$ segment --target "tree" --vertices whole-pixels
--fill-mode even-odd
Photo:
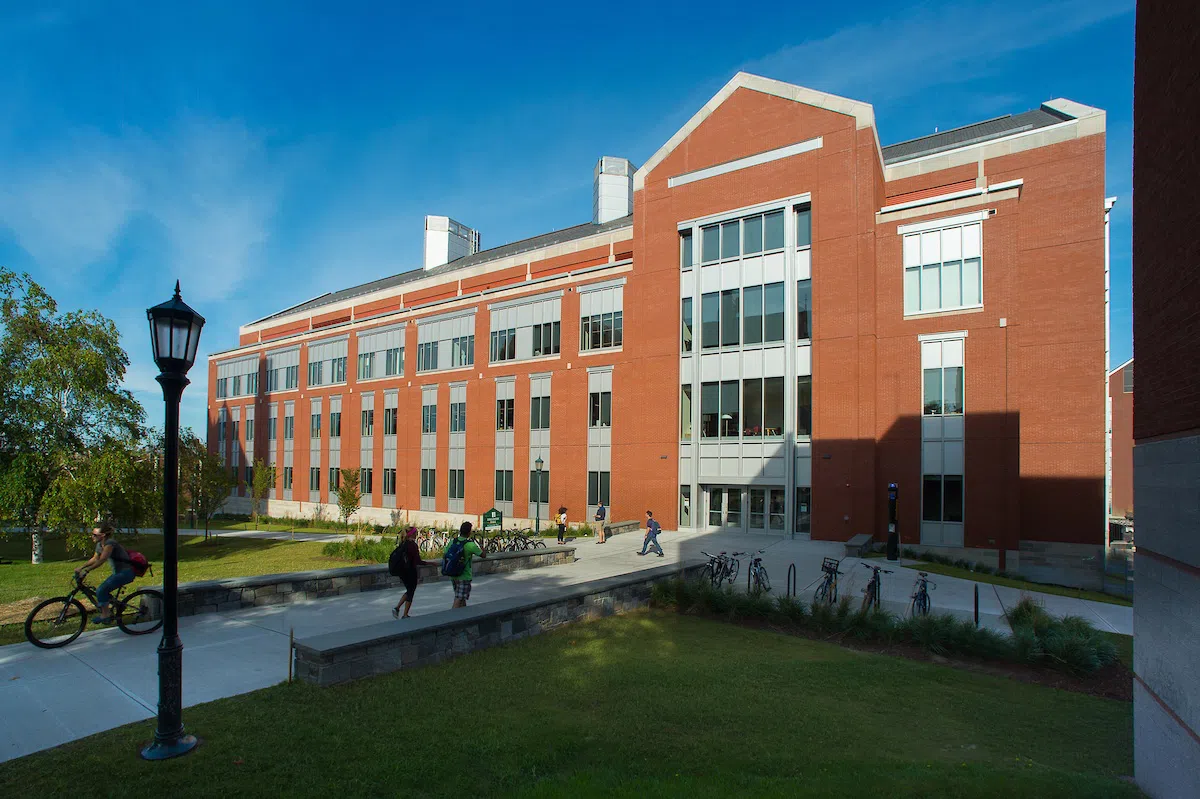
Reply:
[[[188,428],[181,433],[180,454],[180,492],[195,511],[203,518],[205,527],[205,540],[208,540],[210,517],[224,504],[233,486],[233,480],[217,454],[209,451],[206,445]]]
[[[254,527],[257,528],[259,516],[259,503],[267,498],[276,485],[276,467],[267,465],[263,459],[257,459],[254,463],[251,489],[252,497],[252,516]]]
[[[114,509],[95,505],[114,501],[123,504],[126,512],[144,506],[144,499],[131,496],[142,488],[137,468],[118,465],[122,453],[131,458],[144,440],[143,409],[121,385],[129,361],[120,344],[116,326],[96,311],[60,312],[53,298],[30,277],[0,267],[0,485],[0,517],[16,521],[31,534],[34,563],[41,562],[41,531],[48,525],[76,533],[88,512],[110,513]]]
[[[348,523],[350,517],[360,509],[362,495],[360,489],[360,470],[342,468],[340,484],[337,489],[337,498],[340,514],[344,523]]]

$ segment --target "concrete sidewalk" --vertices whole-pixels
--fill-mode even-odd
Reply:
[[[40,650],[26,643],[0,647],[0,707],[6,720],[21,719],[0,727],[0,762],[153,716],[157,700],[157,647],[160,635],[130,637],[113,628],[84,633],[77,641],[60,650]],[[287,679],[289,629],[300,637],[390,620],[390,611],[402,592],[391,589],[227,613],[181,618],[179,631],[184,644],[184,705],[189,706],[266,687]],[[824,555],[840,557],[842,544],[796,541],[770,536],[668,532],[659,536],[667,557],[639,556],[641,535],[620,535],[599,546],[591,539],[576,539],[577,562],[505,574],[483,575],[475,581],[471,604],[528,595],[545,589],[629,573],[670,563],[703,561],[702,551],[763,551],[775,594],[783,595],[789,565],[795,564],[800,597],[811,599]],[[1132,633],[1132,608],[1036,593],[1053,614],[1074,613],[1093,620],[1100,629]],[[972,613],[974,582],[935,575],[938,587],[932,594],[933,609],[967,617]],[[1003,608],[1016,602],[1021,591],[980,585],[982,623],[1003,630]],[[915,571],[900,569],[883,579],[883,601],[889,610],[906,614]],[[412,613],[417,616],[450,607],[453,588],[447,580],[419,586]],[[869,574],[858,559],[843,559],[841,593],[857,602]],[[743,591],[749,559],[743,556],[739,585]]]

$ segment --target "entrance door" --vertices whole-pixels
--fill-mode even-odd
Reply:
[[[737,487],[705,486],[704,490],[707,507],[707,525],[709,529],[744,530],[745,516],[743,509],[743,488]]]
[[[749,491],[749,505],[748,528],[750,532],[782,534],[785,532],[785,497],[783,488],[757,488],[751,487]]]

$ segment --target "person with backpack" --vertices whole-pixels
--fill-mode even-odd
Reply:
[[[653,517],[652,511],[646,510],[646,516],[647,520],[646,531],[643,548],[638,554],[642,556],[646,555],[649,548],[653,547],[657,552],[658,557],[663,557],[664,553],[662,548],[657,539],[657,535],[661,530],[659,523]]]
[[[454,590],[453,608],[465,607],[471,593],[472,579],[471,561],[474,555],[486,559],[486,554],[471,537],[472,525],[469,521],[463,521],[457,537],[448,544],[443,555],[442,574],[451,578]]]
[[[567,508],[560,506],[556,518],[558,533],[557,543],[561,545],[565,543],[565,535],[567,523]]]
[[[97,620],[102,624],[113,624],[114,618],[110,604],[111,594],[119,588],[132,582],[137,576],[132,558],[123,545],[116,541],[113,535],[115,531],[111,524],[105,522],[91,530],[91,538],[95,545],[95,551],[92,557],[74,572],[77,577],[81,578],[107,561],[112,569],[112,574],[102,581],[96,590],[96,599],[100,614]]]
[[[607,525],[605,524],[607,515],[607,511],[603,502],[601,500],[596,511],[594,519],[598,524],[598,544],[602,544],[606,542]]]
[[[417,528],[410,526],[406,532],[405,538],[393,552],[389,559],[389,573],[401,578],[405,588],[405,592],[401,599],[393,609],[392,614],[394,618],[409,618],[413,599],[419,576],[418,570],[420,566],[430,566],[436,564],[422,560],[416,540]],[[403,616],[400,616],[400,606],[404,606]]]

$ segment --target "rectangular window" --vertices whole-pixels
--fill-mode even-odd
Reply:
[[[247,465],[245,468],[245,474],[244,481],[245,485],[249,487],[253,485],[253,466]]]
[[[720,292],[711,292],[701,296],[701,325],[702,345],[704,349],[716,348],[720,346]]]
[[[491,332],[490,359],[493,362],[500,362],[515,359],[516,355],[516,330],[512,328]]]
[[[500,399],[496,401],[496,431],[502,431],[514,429],[514,413],[515,403],[514,399]]]
[[[784,410],[784,378],[780,377],[765,378],[763,382],[763,414],[764,436],[776,438],[783,436]]]
[[[905,313],[910,314],[978,307],[982,304],[981,287],[981,222],[951,226],[943,229],[906,234],[903,238],[904,298]]]
[[[330,438],[340,438],[340,431],[341,411],[330,412]]]
[[[231,430],[232,440],[235,442],[239,441],[239,421],[235,418],[231,423]]]
[[[511,502],[513,495],[513,472],[510,470],[496,470],[495,475],[495,500],[499,502]]]
[[[294,440],[294,418],[291,414],[284,417],[284,440]]]
[[[692,312],[693,301],[691,297],[682,299],[682,309],[681,313],[682,325],[682,342],[681,347],[683,352],[687,353],[692,351],[693,325]]]
[[[310,491],[319,491],[320,487],[320,467],[310,467],[310,478],[309,487]]]
[[[530,424],[532,430],[542,430],[549,429],[550,425],[550,397],[546,396],[540,397],[531,397]]]
[[[744,343],[748,345],[761,343],[763,339],[763,286],[748,286],[743,289],[744,324],[743,337]]]
[[[740,338],[740,305],[738,288],[721,291],[721,346],[737,346]]]
[[[686,528],[691,527],[691,497],[690,486],[686,485],[680,485],[679,527]]]
[[[374,370],[375,356],[375,352],[366,352],[358,354],[358,380],[364,380],[371,379]]]
[[[763,316],[763,342],[769,342],[784,341],[784,284],[780,282],[763,286],[764,309]]]
[[[742,428],[743,437],[761,438],[763,434],[762,425],[762,379],[748,379],[743,382],[743,400],[744,410]]]
[[[233,382],[232,395],[236,397],[241,395],[241,376],[235,376],[232,378]]]
[[[720,384],[716,382],[706,382],[701,385],[701,438],[716,438],[719,434],[720,400]]]
[[[421,497],[428,498],[432,498],[436,496],[436,469],[421,469]]]
[[[418,372],[438,370],[438,340],[424,343],[418,345],[418,364],[417,368]]]
[[[422,405],[422,433],[436,433],[437,423],[437,405]]]
[[[962,414],[964,410],[963,393],[963,367],[941,367],[923,369],[923,415],[953,415]]]
[[[383,471],[383,495],[396,495],[396,469],[392,468],[385,468]]]
[[[267,392],[272,392],[278,390],[279,382],[279,378],[281,370],[276,369],[267,371]]]
[[[752,217],[748,217],[743,220],[743,254],[748,255],[760,253],[763,248],[763,218],[760,214]]]
[[[362,494],[371,494],[373,486],[373,469],[369,467],[364,467],[360,469],[360,490]]]
[[[459,368],[473,365],[474,359],[474,335],[456,337],[451,340],[451,368]]]
[[[922,489],[922,521],[938,522],[942,521],[942,475],[924,475]]]
[[[254,372],[247,375],[247,395],[257,395],[258,389],[259,376],[257,372]]]
[[[365,436],[369,436],[373,435],[374,425],[374,412],[372,408],[371,410],[361,410],[361,435]]]
[[[680,231],[680,253],[681,251],[680,261],[681,267],[685,269],[691,268],[693,264],[693,253],[692,230],[688,230]]]
[[[737,258],[740,254],[740,219],[721,223],[721,259]]]
[[[459,402],[450,404],[450,433],[461,433],[465,432],[466,422],[466,402]]]
[[[320,438],[321,430],[321,417],[320,413],[312,413],[310,419],[310,440],[317,440]]]
[[[588,471],[588,505],[593,506],[600,504],[610,505],[610,471]]]
[[[392,348],[385,351],[385,376],[395,376],[403,374],[403,348]]]
[[[277,417],[268,417],[268,441],[275,441],[277,437]]]
[[[287,367],[285,375],[286,382],[285,389],[294,389],[298,387],[298,365],[296,365]],[[344,368],[343,370],[343,381],[344,379]]]
[[[251,418],[246,420],[246,441],[253,445],[254,440],[255,420]]]
[[[591,392],[590,397],[589,427],[611,427],[611,392]]]
[[[795,211],[796,237],[796,244],[797,248],[806,248],[811,246],[811,210],[810,206],[798,206]]]
[[[396,435],[397,431],[397,408],[385,408],[384,413],[384,435]]]
[[[812,311],[811,280],[799,280],[797,286],[797,339],[802,340],[811,339],[813,330],[812,321]]]
[[[346,369],[347,359],[343,357],[331,359],[331,383],[342,383],[346,382]]]
[[[681,388],[680,415],[680,420],[681,428],[680,433],[682,441],[692,441],[692,393],[693,389],[691,384],[683,384]]]
[[[465,496],[465,472],[461,469],[451,469],[449,472],[449,499],[463,499]]]
[[[795,520],[794,529],[796,533],[811,534],[811,487],[796,487],[795,492],[795,506],[794,510]]]
[[[1134,387],[1134,367],[1132,363],[1123,368],[1122,381],[1123,379],[1123,393],[1133,393]]]
[[[738,438],[740,418],[739,387],[738,381],[722,381],[720,385],[721,391],[720,397],[721,407],[721,438]]]
[[[716,262],[720,257],[720,230],[719,225],[711,225],[701,228],[702,248],[702,263]]]
[[[798,377],[796,402],[797,414],[796,425],[797,423],[796,434],[798,438],[810,438],[812,434],[812,380],[811,375]]]
[[[784,214],[782,210],[764,214],[764,252],[784,248]]]
[[[220,378],[217,380],[216,391],[216,398],[224,398],[228,396],[228,378]]]
[[[549,499],[549,470],[544,470],[539,473],[536,469],[530,471],[530,490],[529,494],[531,502],[540,503],[548,503]]]
[[[328,482],[330,491],[332,492],[340,489],[341,483],[341,473],[339,467],[331,467],[329,470],[329,478]]]
[[[293,486],[293,467],[289,466],[283,466],[283,490],[291,490]]]
[[[545,323],[532,325],[532,356],[540,357],[559,354],[561,345],[560,322],[549,322]]]

